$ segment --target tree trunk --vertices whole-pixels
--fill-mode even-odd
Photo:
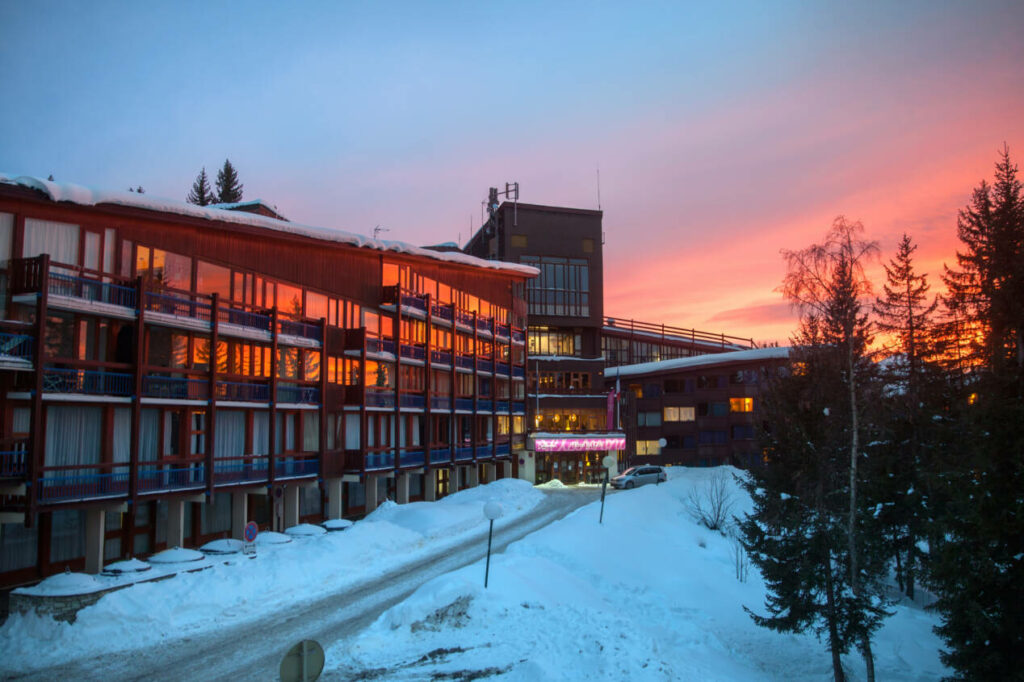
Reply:
[[[829,639],[829,646],[832,658],[834,682],[845,682],[845,675],[843,671],[841,662],[839,637],[836,620],[837,620],[832,570],[831,551],[826,552],[824,569],[826,573],[826,584],[827,616]]]
[[[849,495],[848,543],[851,589],[855,595],[859,595],[859,584],[858,575],[856,514],[857,482],[857,452],[859,448],[858,423],[856,392],[856,384],[854,371],[853,335],[850,329],[847,339],[847,364],[849,388],[851,435],[850,446]]]
[[[870,638],[866,637],[862,640],[861,649],[866,667],[866,674],[867,682],[875,682],[875,674],[872,650],[871,649]]]

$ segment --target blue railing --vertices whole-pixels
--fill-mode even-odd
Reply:
[[[25,449],[17,449],[13,450],[0,451],[0,478],[9,478],[13,477],[17,478],[24,477],[27,472],[27,454]]]
[[[394,452],[381,452],[379,453],[366,454],[366,469],[370,470],[389,469],[394,468]]]
[[[366,337],[366,351],[369,353],[387,353],[394,354],[394,340],[381,339],[372,337]]]
[[[216,396],[218,399],[248,402],[269,402],[270,387],[266,384],[261,384],[241,382],[236,382],[218,381],[216,384]]]
[[[0,356],[22,359],[28,361],[32,361],[34,337],[20,334],[0,333]]]
[[[317,474],[319,470],[319,464],[317,459],[289,459],[279,459],[275,461],[275,476],[278,478],[307,476]]]
[[[464,325],[472,329],[473,321],[473,316],[469,314],[459,310],[456,314],[456,323],[460,325]]]
[[[45,476],[39,480],[37,499],[41,502],[57,502],[116,496],[123,496],[128,494],[129,470],[112,473],[92,474],[65,474],[50,476]]]
[[[421,409],[425,408],[425,399],[423,395],[417,394],[409,394],[403,393],[401,396],[401,407],[413,408],[417,408]]]
[[[495,405],[495,411],[499,413],[508,413],[510,410],[510,405],[509,401],[497,401]]]
[[[49,277],[49,294],[64,296],[120,306],[135,309],[137,301],[136,290],[130,287],[72,276],[57,272],[51,271]]]
[[[208,322],[211,320],[212,305],[209,303],[191,300],[187,298],[155,292],[145,292],[145,311],[171,315],[179,317],[193,318]]]
[[[431,362],[436,365],[445,365],[450,366],[452,356],[450,352],[434,350],[431,353]]]
[[[447,448],[436,448],[431,450],[430,458],[431,464],[450,462],[451,460],[451,451]]]
[[[371,390],[367,390],[365,403],[367,407],[395,407],[395,394],[393,390],[381,391]]]
[[[263,331],[270,332],[272,327],[272,317],[267,315],[229,307],[230,308],[221,308],[219,312],[219,321],[223,323],[227,323],[245,327],[257,329]]]
[[[492,457],[493,449],[491,445],[481,445],[476,447],[476,454],[477,458],[483,458]]]
[[[496,368],[496,373],[500,375],[509,376],[510,368],[509,364],[503,363],[497,363]]]
[[[413,308],[422,312],[426,313],[426,300],[417,296],[410,294],[402,294],[401,298],[402,306]]]
[[[510,335],[510,325],[498,325],[496,328],[496,334],[501,337],[508,338]]]
[[[319,388],[308,386],[295,386],[279,385],[277,389],[277,403],[301,403],[312,404],[319,403],[320,395]]]
[[[518,366],[512,366],[512,376],[515,378],[525,378],[525,368]]]
[[[455,398],[455,404],[456,410],[463,411],[473,411],[474,407],[474,403],[473,399],[469,398]]]
[[[186,466],[148,468],[144,465],[138,473],[138,492],[142,494],[174,490],[200,488],[205,485],[205,466],[202,462]]]
[[[268,478],[268,459],[264,457],[256,457],[242,460],[214,461],[214,479],[216,483],[263,481]]]
[[[493,401],[490,399],[478,399],[477,404],[477,410],[483,412],[493,412]]]
[[[510,443],[499,443],[496,447],[496,452],[498,456],[506,456],[510,454]]]
[[[439,305],[432,305],[432,316],[451,322],[453,317],[451,308]]]
[[[425,462],[425,453],[421,450],[416,451],[406,451],[400,453],[400,467],[406,467],[423,466]]]
[[[492,373],[494,365],[490,360],[480,359],[477,362],[478,371],[483,372]]]
[[[525,402],[520,401],[516,401],[512,403],[512,410],[511,410],[513,414],[525,414]]]
[[[460,356],[462,355],[456,357],[456,364],[458,368],[470,370],[474,370],[474,360],[472,356]]]
[[[456,450],[456,460],[458,461],[473,460],[474,447],[457,447]]]
[[[485,318],[479,317],[476,326],[478,333],[491,334],[491,321],[489,318]]]
[[[447,396],[431,396],[431,409],[436,410],[442,410],[446,411],[451,409],[451,398]]]
[[[209,400],[209,384],[207,380],[178,377],[145,376],[142,380],[142,393],[144,397],[187,400]]]
[[[420,346],[401,345],[401,353],[402,357],[416,360],[425,361],[425,347]]]
[[[321,337],[320,326],[300,321],[286,320],[279,320],[280,334],[304,338],[319,341]]]
[[[102,395],[117,396],[132,396],[133,376],[130,374],[68,369],[45,368],[43,379],[43,391],[53,393]]]
[[[517,344],[525,344],[526,337],[524,332],[520,330],[513,330],[511,336],[512,341]]]

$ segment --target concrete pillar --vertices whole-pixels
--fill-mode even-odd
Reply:
[[[185,528],[185,501],[179,498],[173,498],[168,501],[167,534],[167,548],[180,547],[184,546]]]
[[[398,473],[395,480],[396,500],[397,504],[407,504],[409,501],[409,474],[405,473]]]
[[[284,489],[284,527],[288,528],[299,524],[300,504],[300,487],[296,485],[286,485]]]
[[[448,490],[449,494],[454,494],[460,490],[461,478],[461,472],[464,467],[456,466],[449,470],[449,486]]]
[[[378,504],[378,485],[377,476],[368,474],[365,479],[364,483],[365,497],[365,512],[368,514],[377,508]]]
[[[423,477],[423,492],[424,500],[431,502],[436,501],[437,483],[437,470],[428,470]]]
[[[244,539],[244,530],[248,522],[248,514],[247,493],[243,491],[231,493],[232,503],[232,518],[231,523],[232,537],[239,540]]]
[[[496,465],[493,463],[486,463],[483,465],[485,482],[488,483],[494,482],[496,479]]]
[[[511,461],[506,461],[502,463],[503,469],[503,478],[510,478],[512,475],[512,471],[513,465]]]
[[[342,478],[326,479],[328,504],[328,519],[338,519],[342,518],[343,512],[343,493],[344,487]]]
[[[85,539],[86,543],[85,552],[85,573],[99,574],[103,567],[105,543],[105,510],[92,508],[87,510],[86,517]]]
[[[466,487],[476,487],[479,483],[479,465],[475,464],[467,468],[468,478],[466,485]]]

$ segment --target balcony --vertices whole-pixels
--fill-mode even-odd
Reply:
[[[150,398],[180,400],[194,400],[205,401],[209,399],[209,384],[208,380],[181,377],[145,376],[142,380],[142,396]]]
[[[132,395],[133,383],[133,376],[130,374],[70,369],[46,368],[43,374],[43,391],[47,393],[97,395],[128,397]]]
[[[238,458],[218,458],[214,460],[214,482],[218,485],[229,485],[233,483],[254,483],[267,481],[269,469],[267,456],[262,456],[249,455]]]
[[[395,351],[395,345],[393,340],[383,339],[372,337],[366,337],[366,352],[370,354],[389,354],[393,356]]]
[[[475,364],[473,356],[458,355],[456,358],[456,368],[473,371],[475,367]]]
[[[122,497],[128,495],[130,473],[127,465],[111,466],[117,471],[101,473],[92,473],[51,471],[39,479],[37,498],[40,503],[66,502],[113,497]]]
[[[198,296],[191,298],[186,295],[176,295],[159,292],[144,292],[144,309],[147,314],[155,314],[154,319],[160,319],[161,315],[176,320],[196,320],[202,323],[201,328],[208,328],[212,315],[212,305],[205,296]]]
[[[321,340],[321,327],[318,325],[296,320],[286,319],[280,319],[278,324],[280,335],[292,337],[295,339],[301,339],[314,342],[318,345]]]
[[[512,377],[515,378],[521,379],[525,378],[525,368],[520,366],[512,366]]]
[[[509,364],[499,362],[496,366],[496,374],[505,376],[509,376],[510,370]]]
[[[449,448],[445,447],[446,448],[435,448],[430,451],[430,460],[431,464],[441,464],[451,462],[451,452]]]
[[[393,452],[389,451],[384,451],[375,453],[368,453],[365,458],[365,466],[367,470],[380,470],[393,469],[395,461]]]
[[[431,361],[433,365],[442,365],[450,367],[452,360],[452,356],[451,352],[447,351],[431,350]]]
[[[511,412],[514,414],[525,414],[525,402],[521,401],[513,401],[511,407]]]
[[[402,451],[399,455],[399,461],[400,467],[406,468],[417,467],[422,467],[425,463],[425,452],[422,450],[414,450],[412,451]]]
[[[421,361],[425,361],[426,355],[425,349],[423,346],[415,345],[401,345],[401,357],[403,358]]]
[[[434,410],[449,411],[451,408],[451,398],[447,396],[431,396],[431,409]]]
[[[307,455],[299,457],[283,457],[279,456],[275,461],[275,479],[284,479],[299,478],[318,475],[319,469],[319,462],[315,455]]]
[[[474,400],[471,398],[455,398],[455,407],[457,411],[465,411],[472,412],[474,409]]]
[[[140,464],[138,475],[138,494],[147,494],[204,488],[206,484],[205,466],[201,461],[188,464],[175,466],[154,466],[147,464]]]
[[[13,368],[30,368],[33,356],[34,337],[22,334],[6,333],[0,333],[0,366],[5,366]]]
[[[365,405],[368,407],[376,407],[395,408],[395,392],[390,389],[379,389],[368,387],[366,388]]]
[[[432,316],[450,323],[453,321],[453,312],[451,307],[434,304],[431,305],[431,312]]]
[[[477,368],[479,372],[493,373],[494,365],[492,361],[483,359],[477,359]]]
[[[404,393],[400,395],[400,401],[401,407],[405,408],[424,409],[425,407],[425,398],[422,394]]]
[[[511,454],[510,443],[499,443],[496,447],[496,452],[497,456],[507,456]]]
[[[456,461],[472,461],[474,454],[474,447],[456,447],[455,457]]]
[[[27,475],[28,439],[6,439],[0,441],[0,478],[23,478]]]
[[[50,269],[47,286],[51,306],[79,310],[83,308],[90,308],[111,306],[127,310],[121,311],[119,316],[134,316],[137,305],[137,292],[134,287],[93,279],[89,279],[60,272]]]
[[[246,402],[265,403],[269,402],[270,386],[265,383],[238,382],[218,381],[215,387],[215,397],[219,400]],[[279,395],[281,390],[279,387]]]
[[[302,404],[318,404],[320,400],[320,391],[318,387],[308,386],[279,385],[277,389],[277,403]]]
[[[525,332],[521,330],[517,330],[513,329],[511,333],[511,339],[514,344],[519,345],[525,345],[526,339]]]

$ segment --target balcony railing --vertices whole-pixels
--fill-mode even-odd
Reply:
[[[269,402],[270,387],[266,384],[256,383],[238,382],[218,381],[216,384],[216,389],[215,393],[217,398],[223,400],[246,402]]]
[[[425,462],[425,452],[422,450],[416,450],[414,451],[404,451],[400,453],[399,457],[400,467],[416,467],[423,466]]]
[[[451,409],[451,398],[447,396],[431,396],[431,410],[440,410],[447,411]]]
[[[512,366],[512,376],[515,378],[525,378],[525,368],[520,366]]]
[[[319,341],[321,337],[321,328],[317,325],[305,322],[293,320],[279,319],[279,325],[280,333],[286,335]]]
[[[496,447],[496,454],[499,456],[505,456],[509,455],[511,451],[509,443],[499,443]]]
[[[42,503],[70,501],[109,497],[127,496],[130,473],[126,466],[121,466],[119,471],[108,473],[56,473],[42,477],[39,481],[37,499]]]
[[[183,400],[209,400],[209,384],[208,380],[180,377],[145,376],[142,380],[142,392],[144,397]]]
[[[473,321],[473,316],[470,314],[460,310],[456,311],[456,324],[463,325],[472,329]]]
[[[487,458],[492,456],[493,450],[492,445],[480,445],[475,448],[477,458]]]
[[[477,364],[478,371],[482,372],[493,373],[494,364],[489,360],[482,359],[478,359]]]
[[[472,356],[468,356],[458,355],[456,358],[456,366],[461,369],[474,370],[474,359]]]
[[[433,304],[431,312],[432,316],[451,322],[453,317],[452,310],[450,307]]]
[[[511,334],[511,340],[515,343],[521,345],[525,344],[526,339],[525,332],[521,330],[513,330]]]
[[[395,346],[393,340],[374,338],[376,337],[366,337],[366,351],[369,353],[387,353],[394,354]]]
[[[131,396],[133,387],[133,378],[131,374],[69,369],[45,368],[43,379],[43,391],[53,393],[119,396]]]
[[[8,439],[0,442],[0,478],[23,478],[27,473],[27,453],[28,443],[27,439]]]
[[[474,402],[472,398],[455,398],[455,404],[456,410],[463,411],[473,411],[474,407]]]
[[[431,353],[431,362],[436,365],[444,365],[451,366],[451,353],[447,351],[432,350]]]
[[[13,358],[27,361],[31,361],[33,356],[33,349],[34,337],[22,334],[0,333],[0,357]]]
[[[490,399],[477,399],[477,410],[481,412],[493,412],[493,401]]]
[[[525,402],[521,401],[514,401],[511,406],[511,410],[513,414],[525,414]]]
[[[395,407],[395,394],[393,390],[374,390],[368,388],[366,392],[366,407]]]
[[[390,469],[394,468],[394,452],[386,451],[388,452],[368,453],[365,458],[366,466],[366,470],[371,470]]]
[[[421,361],[425,361],[425,349],[423,346],[401,345],[401,353],[402,357]]]
[[[278,458],[275,462],[275,476],[278,478],[294,478],[314,475],[318,475],[319,465],[317,458],[293,458],[289,457],[285,459]]]
[[[141,465],[138,474],[138,490],[140,494],[189,489],[201,488],[205,486],[205,465],[201,463],[194,463],[186,466],[161,466],[153,467],[146,464]]]
[[[496,401],[495,407],[495,411],[499,413],[508,413],[510,410],[510,405],[509,401]]]
[[[473,459],[474,447],[457,447],[455,453],[456,457],[456,461],[464,461]]]
[[[218,484],[228,484],[236,482],[248,482],[265,481],[268,477],[268,458],[264,456],[247,456],[242,458],[214,459],[214,481]]]
[[[426,314],[426,299],[419,296],[407,293],[403,293],[401,297],[402,306],[412,308],[420,311]]]
[[[292,403],[315,404],[320,402],[320,393],[319,388],[308,386],[295,386],[279,385],[277,389],[277,402],[282,403]]]
[[[250,311],[230,306],[223,308],[220,308],[218,318],[220,322],[256,329],[261,331],[270,332],[272,327],[272,317],[269,315]]]
[[[450,462],[451,458],[451,452],[449,448],[436,448],[431,450],[430,457],[431,464],[436,464]]]
[[[423,395],[417,394],[404,393],[400,395],[401,401],[401,407],[424,409],[425,407],[425,399]]]
[[[145,310],[149,312],[165,314],[179,317],[195,319],[207,322],[211,321],[212,304],[206,301],[190,299],[186,296],[178,296],[171,294],[159,292],[146,292],[144,297],[145,303]]]
[[[48,290],[50,294],[135,309],[137,302],[136,288],[73,276],[51,270],[49,274]]]

